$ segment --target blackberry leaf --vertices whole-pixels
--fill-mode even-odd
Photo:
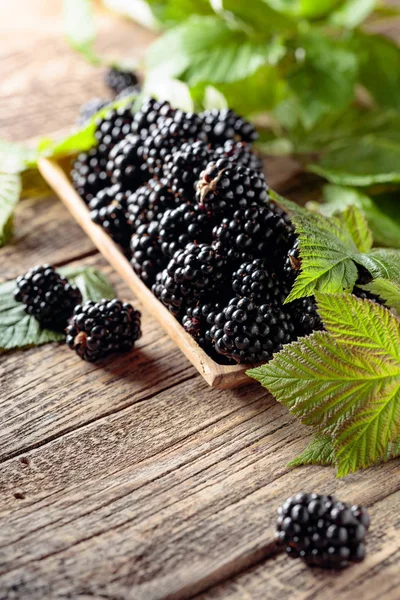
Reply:
[[[400,281],[395,282],[395,281],[386,280],[382,278],[379,278],[374,280],[369,284],[360,287],[378,296],[386,301],[387,306],[394,308],[400,315]]]
[[[17,173],[4,173],[0,172],[0,247],[6,244],[12,235],[12,218],[15,207],[19,200],[22,186],[21,183],[21,176]]]
[[[315,434],[308,445],[305,449],[299,456],[288,463],[287,467],[296,467],[306,465],[321,465],[325,466],[334,464],[334,451],[331,436],[320,434]]]
[[[104,298],[110,299],[115,298],[115,292],[109,280],[102,272],[97,269],[87,267],[75,269],[77,268],[66,267],[58,270],[63,276],[67,277],[70,282],[78,287],[82,295],[82,301],[92,300],[96,302],[101,300]]]
[[[339,213],[338,218],[343,222],[350,233],[357,248],[360,252],[365,253],[372,249],[373,241],[373,236],[364,213],[355,206],[348,206],[343,212]]]
[[[385,249],[377,248],[372,250],[368,253],[355,256],[354,259],[368,270],[374,278],[380,278],[400,282],[400,250],[392,249]]]

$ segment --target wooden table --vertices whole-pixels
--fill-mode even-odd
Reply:
[[[400,596],[400,467],[399,460],[337,481],[331,468],[310,467],[294,470],[285,469],[285,463],[305,446],[309,434],[256,383],[235,391],[211,390],[147,312],[142,305],[144,334],[136,351],[99,367],[82,362],[62,344],[54,344],[1,356],[0,435],[0,599],[36,600],[61,599],[156,600],[167,599],[292,600],[331,599],[398,600]],[[59,0],[0,0],[1,136],[17,141],[71,125],[81,102],[103,92],[100,74],[69,50],[62,39]],[[276,508],[287,496],[303,489],[337,494],[342,499],[367,505],[372,515],[368,560],[339,574],[308,570],[302,563],[274,553],[273,532]],[[38,262],[92,264],[110,275],[119,296],[135,301],[55,197],[25,200],[18,206],[14,241],[0,251],[1,279],[13,278]],[[100,18],[101,49],[131,51],[140,56],[151,35],[127,23]],[[270,178],[279,186],[297,169],[292,161],[269,162]]]

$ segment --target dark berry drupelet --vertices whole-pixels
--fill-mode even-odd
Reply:
[[[143,102],[141,107],[135,114],[133,118],[132,128],[132,132],[141,136],[141,137],[145,137],[159,125],[160,125],[164,122],[166,118],[170,117],[176,112],[167,101],[158,101],[152,98],[148,98]]]
[[[245,142],[236,142],[233,140],[227,140],[223,145],[218,147],[213,150],[214,154],[214,161],[224,158],[227,158],[241,166],[257,171],[262,172],[263,170],[263,164],[261,159],[252,149],[250,145]]]
[[[86,153],[81,153],[74,162],[71,172],[71,177],[74,188],[84,201],[87,204],[94,198],[99,191],[110,184],[110,179],[107,174],[106,169],[107,160],[95,147]]]
[[[128,191],[124,191],[119,183],[101,190],[89,204],[90,214],[92,221],[101,226],[110,236],[114,241],[126,249],[128,247],[131,234],[131,228],[127,220],[126,214],[127,198],[131,193]]]
[[[200,116],[203,121],[203,127],[209,142],[214,145],[222,145],[226,140],[231,139],[237,141],[252,142],[257,139],[257,134],[252,124],[247,121],[232,110],[228,109],[213,109],[202,112]]]
[[[175,283],[172,277],[170,277],[166,269],[165,269],[156,275],[155,282],[152,286],[152,291],[156,298],[162,302],[176,318],[180,319],[184,312],[187,301],[187,298],[182,295],[179,284]]]
[[[76,307],[66,330],[66,340],[69,347],[77,352],[80,357],[90,362],[94,362],[111,354],[126,352],[130,351],[136,342],[141,336],[140,320],[141,314],[129,304],[116,299],[112,300],[103,300],[99,302],[89,301]]]
[[[51,265],[35,266],[25,274],[16,279],[16,287],[14,291],[14,299],[25,304],[25,312],[29,315],[35,317],[43,327],[60,331],[64,330],[71,315],[75,307],[83,299],[78,288],[68,283],[68,281],[55,271]]]
[[[252,206],[265,206],[268,199],[268,187],[262,174],[232,162],[228,159],[220,159],[207,165],[206,169],[202,173],[197,185],[196,199],[199,206],[213,214],[231,214],[237,209]]]
[[[215,317],[222,310],[222,306],[217,302],[208,303],[210,302],[197,302],[194,304],[188,306],[182,320],[182,324],[186,332],[190,334],[199,344],[202,348],[211,344],[211,337],[210,330],[215,321]]]
[[[189,204],[183,204],[174,209],[167,210],[164,214],[160,221],[160,233],[161,247],[164,254],[169,257],[172,257],[176,251],[185,247],[188,243],[193,242],[201,243],[211,239],[211,234],[213,227],[213,221],[210,215],[200,209],[197,205]]]
[[[367,510],[359,506],[351,506],[338,500],[334,497],[315,494],[300,493],[292,498],[288,498],[278,510],[278,516],[276,537],[278,544],[284,546],[289,556],[293,558],[300,558],[310,566],[326,568],[340,569],[363,560],[365,556],[365,540],[370,522]]]
[[[137,76],[133,71],[122,70],[115,67],[110,67],[105,74],[104,79],[105,84],[110,90],[114,95],[118,95],[126,89],[132,87],[130,88],[134,88],[138,85],[139,81]]]
[[[87,102],[81,106],[78,117],[77,121],[78,125],[82,126],[86,123],[97,113],[104,108],[109,104],[109,100],[94,97]]]
[[[126,137],[131,131],[133,119],[132,107],[130,105],[123,108],[110,110],[103,118],[99,118],[96,122],[95,138],[97,142],[97,147],[100,153],[107,156],[115,145]]]
[[[170,188],[175,192],[186,196],[192,203],[195,193],[195,184],[198,180],[202,172],[213,157],[212,151],[209,148],[208,144],[200,140],[193,143],[185,143],[175,152],[166,158],[162,170],[164,178]]]
[[[141,225],[160,219],[167,209],[175,208],[183,201],[178,195],[173,193],[163,181],[158,181],[154,179],[150,179],[146,185],[140,187],[133,193],[129,197],[127,201],[127,215],[128,221],[134,231]]]
[[[109,159],[107,163],[107,171],[113,183],[119,183],[126,189],[135,189],[150,178],[146,165],[143,159],[143,140],[137,135],[130,134],[113,147],[109,155]]]
[[[161,251],[159,236],[159,227],[157,222],[152,222],[140,226],[132,236],[130,246],[132,255],[131,262],[133,268],[139,276],[149,287],[154,283],[156,275],[164,269],[168,261]]]
[[[232,276],[232,288],[235,293],[240,296],[245,296],[262,304],[282,305],[291,290],[277,275],[275,272],[268,268],[264,259],[259,258],[251,261],[242,263]]]

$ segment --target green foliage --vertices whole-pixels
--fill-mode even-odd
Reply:
[[[375,294],[385,300],[387,306],[396,310],[400,315],[400,274],[398,274],[398,281],[393,281],[381,278],[377,278],[370,283],[361,287],[366,290]]]
[[[287,346],[266,365],[250,370],[248,374],[270,390],[280,402],[305,424],[314,428],[318,434],[326,437],[314,442],[297,461],[297,464],[321,462],[330,462],[330,449],[326,436],[332,439],[333,457],[339,477],[387,458],[387,451],[400,435],[400,322],[389,310],[368,300],[361,300],[350,294],[317,294],[318,307],[327,332],[317,332]]]
[[[306,448],[300,455],[288,463],[288,467],[296,467],[304,465],[331,465],[334,460],[334,451],[331,437],[329,435],[321,434],[315,434]]]
[[[21,176],[17,173],[5,173],[0,172],[0,247],[5,245],[8,242],[12,235],[12,220],[15,207],[19,200],[22,186],[21,185]]]
[[[26,314],[22,303],[16,302],[13,297],[13,291],[15,287],[15,279],[0,284],[0,351],[41,345],[49,342],[64,341],[64,334],[47,329],[43,329],[35,318]],[[63,275],[67,276],[70,282],[78,286],[82,294],[84,301],[91,299],[97,301],[103,298],[114,298],[113,288],[106,277],[98,270],[91,268],[83,268],[77,269],[65,268],[59,270]]]

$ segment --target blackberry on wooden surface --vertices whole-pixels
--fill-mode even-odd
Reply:
[[[122,92],[128,88],[134,88],[139,89],[139,81],[137,75],[133,71],[123,70],[116,67],[110,67],[106,72],[104,78],[104,82],[106,86],[114,95],[118,95]]]
[[[109,104],[109,100],[95,97],[91,99],[81,106],[79,111],[79,115],[77,121],[78,125],[82,126],[86,123],[98,112]]]
[[[99,191],[110,184],[110,179],[107,174],[106,169],[107,160],[95,147],[86,153],[79,154],[73,164],[71,174],[72,184],[76,191],[87,204],[94,198]]]
[[[185,143],[176,151],[171,155],[167,156],[162,169],[164,179],[173,191],[182,195],[186,195],[189,201],[193,201],[195,193],[195,184],[199,178],[201,173],[210,161],[213,155],[206,142],[199,140],[192,143]]]
[[[89,301],[76,307],[66,330],[66,341],[69,347],[74,350],[81,358],[90,362],[94,362],[111,354],[127,352],[131,350],[136,342],[141,336],[141,314],[129,304],[116,299],[110,300],[104,299],[99,302]]]
[[[132,236],[130,245],[131,251],[131,263],[134,270],[139,276],[149,287],[154,283],[156,275],[166,267],[167,260],[161,251],[159,236],[159,227],[157,222],[153,222],[140,225],[136,231]]]
[[[176,251],[185,247],[188,243],[193,242],[201,243],[211,239],[211,235],[213,223],[212,218],[206,213],[200,210],[198,206],[191,204],[183,204],[174,209],[167,210],[164,214],[160,221],[160,233],[161,247],[164,254],[169,257],[172,257]]]
[[[81,293],[77,287],[70,284],[67,279],[63,277],[50,265],[41,265],[32,268],[25,274],[16,278],[16,287],[14,291],[14,297],[16,301],[21,302],[25,305],[25,312],[29,315],[37,319],[42,326],[52,329],[60,331],[64,330],[68,320],[72,313],[75,307],[82,299]]]
[[[263,174],[231,162],[229,159],[220,159],[207,165],[206,169],[202,173],[196,187],[196,199],[199,206],[213,214],[231,214],[234,210],[251,206],[264,206],[268,198],[268,189]]]
[[[292,498],[288,498],[278,510],[276,537],[277,543],[283,546],[290,557],[301,559],[310,566],[335,569],[340,569],[363,560],[365,556],[365,540],[370,522],[367,510],[359,505],[351,506],[345,503],[338,501],[335,497],[316,494],[299,493]]]
[[[251,261],[242,263],[232,276],[232,288],[235,293],[240,296],[245,296],[253,300],[263,304],[282,305],[290,292],[290,286],[287,286],[285,282],[280,279],[274,271],[267,267],[265,259],[258,258]]]
[[[127,219],[134,231],[141,225],[160,219],[167,209],[175,208],[183,201],[177,194],[173,193],[163,180],[159,181],[151,178],[146,185],[140,187],[128,197],[127,204]]]
[[[115,145],[126,137],[131,131],[133,119],[132,107],[130,105],[123,108],[110,110],[103,118],[99,118],[96,122],[95,138],[97,142],[97,147],[100,153],[107,156]]]
[[[199,114],[203,122],[203,127],[209,141],[214,145],[222,145],[226,140],[231,139],[237,141],[252,142],[257,139],[257,134],[252,124],[247,121],[232,110],[228,109],[211,109]]]
[[[113,183],[119,183],[126,189],[134,190],[150,178],[146,165],[143,159],[143,140],[137,135],[130,134],[113,147],[109,155],[109,159],[107,163],[107,171]]]
[[[263,170],[263,163],[261,159],[252,149],[250,145],[245,142],[236,142],[233,140],[226,140],[222,146],[217,147],[213,150],[214,154],[214,160],[218,160],[223,158],[227,158],[241,166],[257,171],[262,172]]]
[[[89,204],[90,214],[92,221],[101,226],[110,236],[113,240],[124,248],[128,248],[131,232],[131,228],[127,221],[126,212],[127,198],[130,194],[129,190],[125,192],[120,184],[115,185],[101,190]]]

